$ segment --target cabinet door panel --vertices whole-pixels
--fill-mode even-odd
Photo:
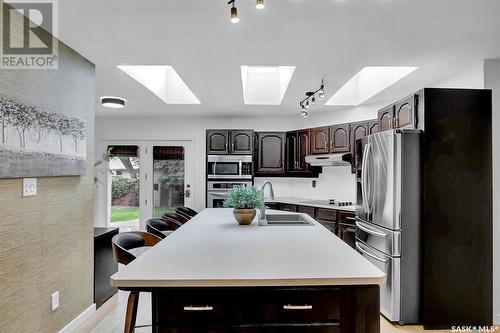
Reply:
[[[399,102],[395,106],[395,128],[414,128],[416,124],[415,125],[416,107],[416,99],[414,95],[413,95]]]
[[[368,123],[368,132],[369,136],[371,134],[378,133],[379,131],[378,124],[378,120],[376,119],[374,120],[370,120]]]
[[[298,133],[295,131],[291,132],[287,132],[286,135],[286,170],[289,171],[296,171],[298,168]]]
[[[281,132],[261,132],[257,134],[258,145],[257,143],[257,173],[283,173],[284,171],[285,140],[285,133]]]
[[[207,130],[207,154],[229,154],[229,131],[225,130]]]
[[[383,109],[378,112],[378,128],[379,132],[385,131],[386,130],[393,129],[394,121],[394,106],[392,105]]]
[[[300,170],[305,171],[309,170],[309,164],[305,162],[305,157],[310,154],[310,131],[308,130],[302,130],[298,132],[298,137],[297,135],[298,141],[298,166]]]
[[[342,153],[350,151],[350,124],[344,124],[342,125],[338,125],[330,127],[330,153]]]
[[[249,130],[240,130],[236,131],[231,131],[231,154],[252,154],[253,144],[253,131]]]
[[[311,154],[325,154],[329,153],[329,128],[327,127],[322,127],[320,128],[314,128],[310,130],[311,132]]]
[[[351,156],[352,154],[351,160],[353,161],[351,164],[351,169],[353,173],[354,173],[356,169],[355,166],[354,159],[355,161],[356,151],[355,152],[356,144],[355,145],[356,140],[364,137],[369,134],[368,133],[368,123],[366,122],[357,122],[359,123],[355,123],[351,124]]]
[[[307,214],[313,218],[315,218],[315,209],[314,207],[306,206],[298,206],[297,208],[297,212],[303,213]]]

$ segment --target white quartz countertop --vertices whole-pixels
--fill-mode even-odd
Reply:
[[[277,197],[273,200],[269,199],[271,198],[266,198],[264,202],[269,203],[275,202],[278,203],[282,203],[313,207],[330,209],[346,211],[351,212],[355,212],[355,205],[345,206],[337,206],[328,204],[328,200],[319,200],[303,198],[291,197]]]
[[[384,273],[329,231],[311,218],[306,216],[315,225],[311,226],[259,226],[256,218],[250,226],[239,226],[232,215],[232,209],[210,208],[202,211],[198,215],[127,266],[123,267],[111,277],[111,285],[119,287],[161,287],[260,286],[355,285],[382,284],[384,277]],[[282,212],[268,210],[268,214],[287,214]]]

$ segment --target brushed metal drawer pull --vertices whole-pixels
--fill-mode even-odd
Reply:
[[[345,217],[346,220],[355,220],[355,217]]]
[[[185,306],[182,308],[186,311],[211,311],[213,310],[213,306],[212,306],[206,305],[208,306]]]
[[[286,304],[288,305],[283,305],[283,309],[288,310],[310,310],[312,309],[312,305],[296,305]]]

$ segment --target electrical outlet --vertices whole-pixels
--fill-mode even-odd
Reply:
[[[23,196],[33,196],[37,195],[37,179],[35,178],[23,178]]]
[[[51,299],[52,311],[54,311],[58,308],[60,304],[59,303],[59,291],[55,291],[51,296]]]
[[[312,180],[312,188],[316,188],[316,180]]]

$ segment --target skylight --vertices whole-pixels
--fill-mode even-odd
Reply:
[[[419,67],[364,67],[355,75],[326,102],[325,105],[359,105],[389,87],[409,74]]]
[[[164,65],[140,65],[138,66],[118,66],[118,68],[126,73],[160,98],[167,104],[201,104],[198,99],[178,74],[172,66]]]
[[[280,105],[282,101],[291,79],[295,69],[295,66],[241,66],[241,74],[243,91],[244,103],[248,105]]]

